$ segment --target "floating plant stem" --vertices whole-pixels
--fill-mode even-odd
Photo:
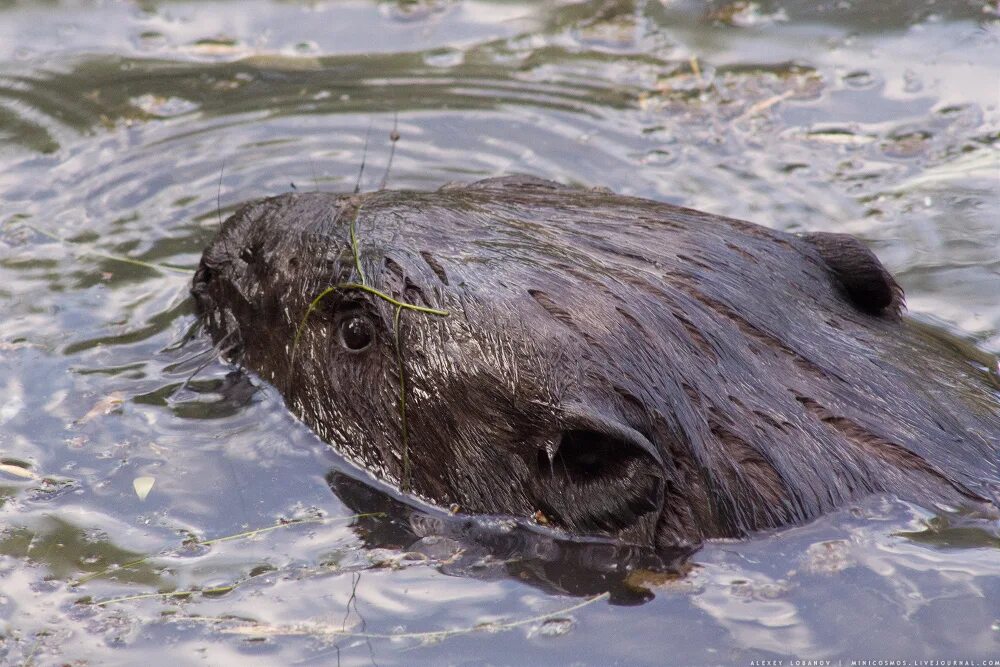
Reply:
[[[569,606],[549,612],[511,621],[486,622],[466,627],[434,631],[384,633],[354,632],[328,624],[312,624],[311,629],[298,624],[294,626],[277,626],[263,623],[232,626],[220,630],[232,634],[259,636],[286,636],[295,635],[318,636],[336,636],[349,638],[390,640],[413,639],[427,641],[436,641],[477,632],[502,632],[572,613],[609,597],[609,592],[604,592]],[[167,619],[176,622],[194,621],[215,624],[220,624],[227,619],[204,616],[174,616]]]
[[[701,70],[698,59],[696,55],[689,56],[689,64],[693,74],[700,84],[702,80]]]
[[[144,599],[161,598],[188,598],[196,594],[207,595],[220,595],[231,591],[236,588],[236,584],[204,589],[140,594],[109,599],[93,603],[93,606],[99,607],[119,603]]]
[[[449,311],[410,304],[399,301],[381,291],[362,283],[346,282],[325,288],[320,294],[313,299],[300,322],[293,340],[291,359],[291,364],[293,365],[301,335],[310,316],[324,298],[339,290],[361,290],[382,299],[400,309],[405,309],[432,315],[446,317],[450,315]]]
[[[362,207],[359,205],[355,211],[350,224],[350,239],[355,267],[362,285],[367,285],[367,278],[361,265],[359,249],[356,232],[356,224]]]
[[[401,491],[405,492],[409,491],[410,471],[410,466],[408,442],[408,427],[406,407],[406,380],[400,336],[400,320],[403,307],[397,306],[394,314],[393,327],[394,339],[398,369],[399,387],[399,411],[401,423],[401,442],[402,470],[400,486]]]
[[[129,264],[162,272],[169,272],[191,274],[191,270],[170,265],[143,261],[125,256],[106,253],[80,248],[74,248],[77,253],[107,260]],[[56,241],[69,247],[76,246],[72,242],[48,231],[26,222],[19,222],[24,226],[41,235]]]
[[[352,217],[349,230],[351,247],[355,268],[360,282],[343,282],[324,289],[311,301],[296,330],[293,340],[289,364],[294,368],[296,355],[301,337],[309,318],[325,297],[339,290],[359,290],[380,298],[395,307],[393,322],[393,335],[398,371],[399,392],[398,407],[401,424],[401,444],[402,472],[400,482],[400,489],[405,492],[409,490],[410,474],[410,464],[408,440],[408,426],[406,406],[406,382],[402,346],[400,336],[400,326],[401,314],[404,309],[429,315],[445,317],[450,315],[449,311],[406,303],[398,300],[383,292],[369,285],[361,264],[356,224],[361,208],[360,204]]]
[[[380,298],[397,307],[422,313],[438,316],[446,317],[450,315],[449,311],[402,302],[393,298],[387,294],[367,285],[356,283],[342,283],[332,288],[328,288],[328,291],[332,289],[356,289],[364,291]],[[322,297],[317,297],[317,302]]]

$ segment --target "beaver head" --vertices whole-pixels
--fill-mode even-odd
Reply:
[[[864,492],[927,487],[931,479],[944,493],[972,494],[920,444],[928,405],[898,406],[890,388],[907,372],[884,360],[884,343],[895,336],[902,293],[874,256],[851,238],[825,234],[805,239],[685,209],[527,178],[507,178],[425,193],[384,191],[359,195],[289,194],[246,205],[227,221],[202,258],[192,290],[212,338],[232,347],[242,364],[279,388],[291,410],[350,460],[411,494],[467,512],[523,516],[579,533],[607,535],[628,542],[661,546],[728,536],[808,518]],[[905,434],[865,416],[874,405],[909,423]],[[939,415],[951,430],[962,425]]]

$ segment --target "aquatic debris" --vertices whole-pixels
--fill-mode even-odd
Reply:
[[[575,623],[572,618],[554,617],[544,621],[529,631],[529,637],[536,637],[551,638],[563,636],[567,634],[572,630]]]
[[[182,268],[170,265],[139,260],[125,256],[101,252],[78,247],[75,243],[22,220],[16,220],[10,224],[19,224],[41,235],[58,242],[66,246],[79,256],[86,256],[123,263],[150,269],[164,273],[173,272],[187,275],[191,273],[191,269]]]
[[[403,310],[402,306],[396,306],[393,322],[393,330],[394,344],[398,369],[399,401],[398,407],[399,411],[401,426],[402,473],[400,487],[403,492],[409,491],[410,473],[408,426],[406,411],[406,378],[403,354],[400,338],[400,317]]]
[[[836,127],[832,128],[816,129],[804,133],[804,138],[812,141],[830,144],[839,145],[855,146],[869,144],[877,140],[875,137],[866,134],[858,133],[849,129]]]
[[[783,92],[753,104],[736,119],[737,121],[749,118],[769,109],[779,103],[793,97],[798,93],[795,89],[790,89]]]
[[[347,638],[397,640],[413,639],[428,642],[440,641],[451,637],[471,634],[477,632],[498,633],[555,619],[561,624],[572,623],[567,615],[609,597],[609,592],[604,592],[567,607],[521,619],[509,621],[488,621],[465,627],[443,630],[385,633],[360,632],[349,630],[335,624],[318,622],[283,625],[253,622],[220,627],[219,631],[226,634],[261,637],[291,636],[342,637]],[[177,615],[166,619],[175,622],[201,622],[213,625],[222,625],[233,620],[219,617]]]
[[[194,102],[180,97],[172,96],[168,97],[147,93],[137,97],[130,98],[131,105],[140,110],[150,118],[172,118],[196,111],[200,107]]]
[[[700,82],[702,81],[702,75],[697,56],[692,55],[689,59],[690,68],[695,78]]]
[[[856,565],[855,560],[851,551],[851,545],[848,540],[836,539],[813,543],[808,547],[802,557],[802,568],[806,573],[832,575]]]
[[[96,402],[92,408],[82,417],[76,421],[77,425],[86,423],[97,417],[108,415],[121,409],[124,403],[124,394],[121,392],[114,392]]]
[[[35,480],[39,479],[39,476],[28,468],[26,464],[20,464],[20,462],[2,461],[4,462],[0,462],[0,472],[24,479]]]
[[[237,584],[201,589],[141,594],[119,597],[96,602],[84,601],[80,601],[99,607],[120,603],[138,600],[159,598],[164,599],[188,599],[198,594],[209,597],[222,595],[235,589]]]
[[[133,482],[133,487],[140,500],[144,501],[150,492],[155,482],[155,478],[150,476],[142,476],[134,479]]]

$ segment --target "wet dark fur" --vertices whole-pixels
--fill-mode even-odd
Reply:
[[[850,236],[827,234],[796,236],[688,209],[519,176],[421,192],[384,191],[360,195],[290,194],[250,204],[230,218],[205,254],[192,287],[208,329],[216,341],[235,332],[241,343],[240,362],[278,387],[290,408],[343,454],[376,475],[440,505],[457,504],[464,512],[534,516],[555,526],[661,548],[801,522],[868,493],[889,492],[925,502],[996,503],[1000,477],[1000,403],[970,363],[900,316],[903,293],[871,252]],[[307,321],[293,359],[292,341],[310,301],[326,287],[359,280],[349,240],[352,221],[356,228],[362,268],[370,284],[400,301],[449,311],[448,317],[403,310],[396,343],[393,305],[357,290],[341,290],[327,297]],[[365,317],[375,324],[378,340],[363,353],[348,352],[336,334],[345,317]],[[401,370],[406,402],[406,455],[400,407]]]

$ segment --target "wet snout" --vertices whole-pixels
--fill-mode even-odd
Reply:
[[[212,270],[207,266],[203,257],[193,278],[191,290],[192,295],[200,312],[204,312],[211,302],[211,298],[209,292],[209,286],[213,276]]]

